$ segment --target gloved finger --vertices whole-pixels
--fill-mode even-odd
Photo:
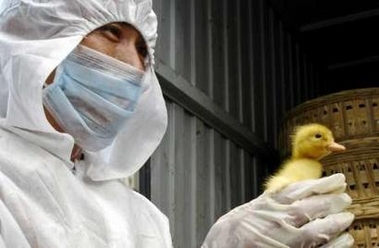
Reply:
[[[340,212],[350,205],[351,205],[352,201],[351,197],[345,193],[340,194],[330,194],[316,195],[294,202],[288,210],[288,218],[286,221],[290,224],[296,227],[299,227],[312,220],[325,217],[331,214],[339,213]]]
[[[341,173],[337,173],[330,176],[317,179],[305,180],[291,184],[276,194],[272,198],[281,203],[288,204],[300,199],[302,199],[315,194],[323,194],[328,193],[343,192],[346,188],[345,176]]]
[[[349,248],[353,247],[354,243],[354,240],[352,236],[348,233],[344,233],[321,247],[322,248]]]
[[[300,228],[303,233],[303,244],[309,241],[312,241],[312,244],[325,244],[329,242],[333,238],[337,236],[342,232],[348,227],[350,226],[354,219],[354,215],[348,212],[339,213],[330,215],[322,219],[317,219],[307,224]]]

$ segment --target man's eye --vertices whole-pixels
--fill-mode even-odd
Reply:
[[[107,38],[108,38],[116,41],[120,39],[122,34],[122,32],[121,28],[115,25],[107,25],[99,29],[105,34]]]
[[[148,51],[146,46],[143,42],[143,44],[137,44],[137,50],[140,55],[144,58],[146,58],[148,54]]]

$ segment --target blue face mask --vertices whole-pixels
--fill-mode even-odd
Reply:
[[[73,136],[77,144],[84,149],[90,151],[97,151],[110,145],[114,139],[134,112],[142,90],[141,86],[141,82],[144,75],[143,71],[89,48],[79,45],[57,68],[55,77],[53,83],[44,88],[43,93],[43,101],[44,105],[63,130]]]

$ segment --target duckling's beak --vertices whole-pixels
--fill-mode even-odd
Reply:
[[[331,143],[327,148],[327,150],[328,150],[332,152],[337,152],[346,150],[345,146],[339,144],[335,142]]]

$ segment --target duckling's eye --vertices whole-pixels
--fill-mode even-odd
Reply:
[[[323,137],[322,136],[320,133],[316,133],[318,134],[315,134],[315,138],[319,139]]]

